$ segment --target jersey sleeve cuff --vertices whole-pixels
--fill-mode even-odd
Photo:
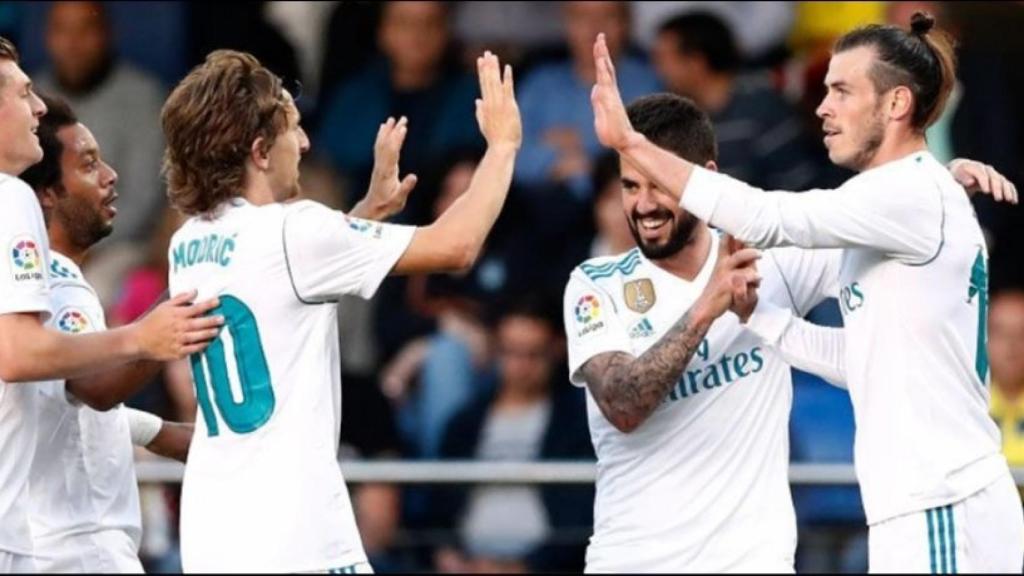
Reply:
[[[390,252],[384,257],[380,258],[376,264],[365,276],[365,280],[360,287],[359,294],[364,299],[371,299],[383,281],[388,275],[398,261],[408,248],[411,242],[416,229],[414,226],[392,225],[392,233],[396,235],[394,242],[394,250]]]
[[[789,310],[775,306],[764,299],[760,297],[753,313],[745,325],[747,329],[755,334],[768,344],[773,344],[779,341],[794,316]]]
[[[27,296],[29,297],[14,298],[8,301],[0,302],[0,315],[23,313],[36,313],[40,314],[44,323],[51,316],[50,303],[48,296],[39,295]]]
[[[680,206],[702,221],[709,223],[720,198],[720,194],[715,183],[717,174],[695,165],[692,171],[687,185],[681,196]]]

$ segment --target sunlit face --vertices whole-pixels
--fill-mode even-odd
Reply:
[[[683,210],[671,194],[658,188],[656,184],[647,178],[626,160],[620,158],[620,168],[622,188],[622,206],[636,243],[647,258],[653,260],[668,258],[676,254],[690,242],[699,221],[691,214]]]
[[[863,170],[869,165],[877,153],[885,138],[886,119],[883,113],[884,95],[878,94],[869,74],[875,59],[873,48],[859,47],[832,55],[825,81],[826,95],[816,111],[817,116],[823,120],[824,143],[828,150],[830,159],[834,164],[855,170]]]
[[[993,300],[989,318],[989,336],[988,343],[993,381],[1002,385],[1024,385],[1024,292],[1012,292],[1000,296]]]
[[[285,95],[287,102],[287,123],[284,131],[276,136],[274,143],[269,152],[269,166],[267,174],[275,202],[283,202],[297,197],[301,191],[299,179],[299,166],[302,155],[310,150],[310,141],[300,124],[301,116],[290,94],[286,90]]]
[[[81,249],[87,249],[113,232],[113,222],[117,213],[114,203],[118,196],[115,189],[118,175],[102,158],[99,147],[92,133],[82,123],[60,129],[57,134],[63,149],[60,160],[61,168],[61,190],[49,195],[45,202],[52,221],[59,222],[71,242]]]
[[[0,171],[16,175],[42,160],[43,153],[36,133],[40,119],[46,112],[46,106],[33,91],[32,82],[15,62],[8,60],[0,60],[0,79],[3,83],[0,87]]]
[[[504,318],[499,324],[497,334],[498,352],[503,386],[514,386],[524,392],[536,392],[548,386],[552,374],[553,364],[552,346],[554,342],[554,335],[551,328],[547,323],[535,318],[514,315]]]

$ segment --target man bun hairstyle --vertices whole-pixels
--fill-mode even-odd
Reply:
[[[834,46],[834,54],[861,47],[872,47],[876,53],[876,60],[869,74],[879,94],[901,85],[910,88],[914,98],[914,108],[911,119],[911,125],[922,133],[936,121],[943,111],[955,83],[955,59],[953,42],[945,32],[935,27],[935,18],[927,12],[915,12],[911,19],[910,28],[906,30],[890,25],[870,25],[858,28],[839,38]]]

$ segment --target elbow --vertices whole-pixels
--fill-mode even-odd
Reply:
[[[66,385],[67,391],[82,403],[94,410],[101,412],[107,412],[120,404],[120,400],[112,394],[101,391],[95,391],[81,385],[77,384],[73,381],[68,381]]]
[[[460,239],[453,242],[448,251],[445,268],[450,272],[467,272],[474,266],[481,252],[481,244],[468,239]]]
[[[466,272],[473,268],[479,258],[481,251],[481,246],[470,244],[460,248],[453,263],[454,271],[461,272]]]
[[[4,358],[0,362],[0,380],[6,383],[14,383],[27,382],[34,379],[30,371],[30,367],[23,361],[17,359],[17,356],[8,355],[4,355]]]

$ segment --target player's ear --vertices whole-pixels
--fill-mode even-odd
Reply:
[[[711,171],[717,172],[718,168],[716,162],[712,160],[708,160],[704,165],[704,168]]]
[[[892,89],[890,96],[889,107],[890,117],[894,120],[901,120],[908,117],[913,113],[914,101],[912,92],[908,87],[900,85]]]
[[[56,206],[59,195],[60,197],[59,190],[55,187],[50,186],[43,189],[37,193],[37,197],[44,212],[51,210]]]
[[[257,137],[252,143],[250,151],[250,157],[257,168],[264,171],[269,169],[270,153],[270,147],[267,142],[263,137]]]

